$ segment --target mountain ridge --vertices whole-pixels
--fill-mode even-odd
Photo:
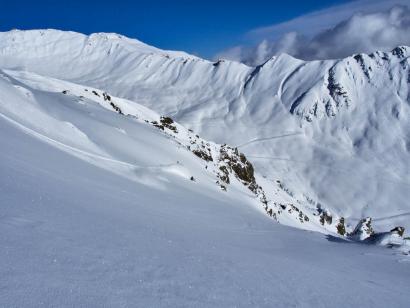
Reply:
[[[90,49],[81,40],[63,44],[64,48],[48,50],[47,60],[27,50],[8,50],[0,39],[0,67],[7,69],[21,69],[105,90],[115,96],[125,98],[148,107],[196,131],[208,140],[236,145],[254,162],[255,168],[273,181],[276,173],[283,181],[285,186],[303,201],[308,196],[338,214],[357,221],[370,215],[376,224],[386,224],[384,217],[400,215],[409,211],[406,200],[410,197],[406,187],[410,184],[409,167],[406,163],[410,147],[406,134],[409,130],[409,91],[408,48],[395,48],[391,53],[377,52],[367,55],[361,54],[338,60],[302,61],[282,54],[255,68],[229,61],[212,62],[194,57],[182,58],[161,52],[154,54],[144,51],[114,50],[107,56],[107,48],[97,45]],[[402,217],[388,222],[386,227],[393,227],[397,224],[406,224]],[[97,37],[104,42],[104,34]]]

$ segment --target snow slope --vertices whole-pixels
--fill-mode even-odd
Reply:
[[[81,159],[142,184],[164,189],[168,183],[176,180],[191,181],[190,188],[203,191],[203,195],[219,193],[222,197],[232,194],[239,198],[248,200],[257,209],[281,223],[300,228],[327,233],[337,233],[338,220],[335,216],[332,223],[321,223],[322,216],[308,203],[300,202],[289,193],[279,180],[271,181],[254,172],[252,165],[242,153],[227,145],[221,145],[201,139],[195,132],[186,129],[171,119],[162,117],[150,110],[134,102],[114,97],[103,91],[23,71],[0,71],[0,88],[3,94],[0,109],[2,117],[18,125],[28,133]]]
[[[193,307],[248,307],[324,307],[333,306],[404,307],[408,302],[410,269],[408,257],[395,250],[347,242],[339,238],[314,232],[306,232],[274,223],[260,208],[259,203],[249,189],[233,176],[225,193],[216,184],[211,162],[206,162],[187,149],[184,143],[191,135],[178,124],[173,123],[179,134],[167,127],[162,130],[149,121],[162,121],[157,114],[135,103],[112,96],[100,90],[21,71],[1,71],[0,76],[0,138],[2,146],[0,155],[0,307],[96,307]],[[211,144],[212,151],[218,144]],[[193,174],[195,182],[189,179]]]
[[[410,167],[408,163],[410,150],[409,125],[409,47],[399,47],[388,53],[376,52],[370,55],[358,55],[338,60],[304,62],[285,55],[275,57],[258,67],[249,67],[242,64],[223,60],[213,63],[184,53],[160,50],[115,34],[94,34],[88,37],[77,33],[52,30],[13,31],[0,34],[0,68],[31,71],[39,74],[105,90],[116,96],[129,99],[175,119],[185,126],[198,132],[206,139],[237,146],[252,162],[258,172],[272,181],[279,179],[288,192],[300,202],[329,210],[333,215],[346,217],[352,226],[363,217],[371,216],[375,225],[382,230],[401,224],[409,229]]]

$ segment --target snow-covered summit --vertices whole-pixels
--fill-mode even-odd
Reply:
[[[70,48],[72,44],[94,47],[94,51],[101,49],[123,48],[129,52],[148,53],[156,53],[167,54],[177,57],[195,57],[183,52],[175,51],[165,51],[146,44],[136,39],[132,39],[116,33],[93,33],[89,35],[71,31],[63,31],[54,29],[22,30],[15,29],[11,31],[1,33],[2,40],[1,45],[17,49],[26,49],[26,52],[44,53],[47,49],[41,49],[46,45],[57,48],[52,52],[58,52],[59,47],[64,50],[63,46]]]

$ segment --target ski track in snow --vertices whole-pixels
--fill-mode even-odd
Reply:
[[[259,138],[253,139],[247,142],[240,144],[236,146],[238,148],[246,146],[254,143],[266,141],[275,139],[279,139],[287,137],[297,136],[298,135],[303,135],[303,133],[301,132],[293,132],[295,133],[291,133],[274,136],[262,138]]]
[[[285,161],[302,164],[308,164],[312,166],[313,165],[318,168],[322,168],[331,169],[335,171],[349,175],[355,172],[355,170],[344,169],[339,167],[337,167],[334,165],[327,165],[322,163],[316,162],[318,163],[312,163],[312,161],[305,161],[279,157],[258,156],[252,155],[248,155],[247,157],[254,159],[263,159],[270,160]],[[379,175],[380,179],[379,180],[383,182],[405,186],[410,186],[410,182],[391,180],[389,180],[385,178],[381,175]],[[372,178],[372,176],[368,176],[368,180]],[[365,174],[364,177],[366,177]]]
[[[399,214],[383,217],[377,217],[372,219],[375,221],[380,221],[389,220],[393,218],[401,218],[406,216],[410,216],[410,212],[406,212],[404,213]]]

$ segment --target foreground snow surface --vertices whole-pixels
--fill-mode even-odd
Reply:
[[[136,307],[216,307],[282,307],[286,306],[307,307],[350,306],[373,307],[406,307],[410,291],[410,265],[409,258],[384,248],[347,243],[321,234],[297,230],[276,224],[244,201],[237,200],[230,194],[211,194],[205,185],[202,191],[191,188],[197,184],[176,178],[164,187],[140,183],[77,157],[23,130],[21,124],[6,117],[4,109],[0,118],[0,138],[2,145],[0,153],[0,307]]]

